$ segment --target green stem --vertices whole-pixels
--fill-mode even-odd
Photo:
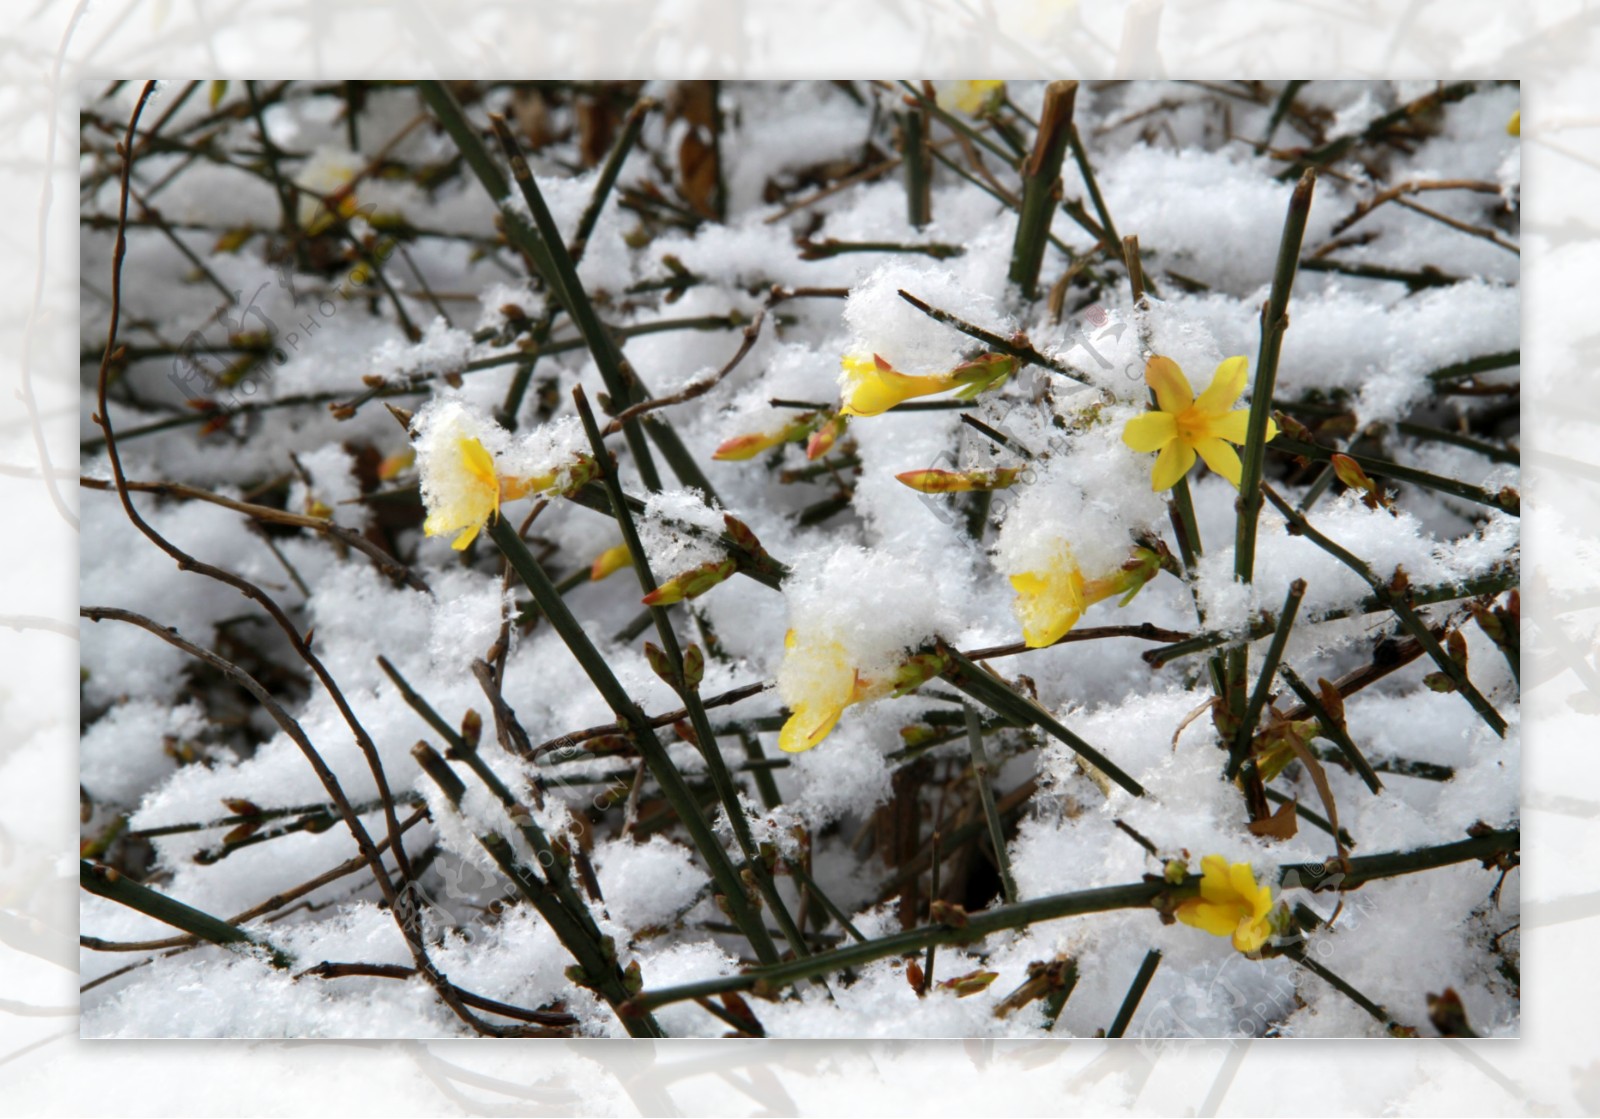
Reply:
[[[1106,1032],[1106,1038],[1120,1038],[1125,1036],[1126,1030],[1162,958],[1162,952],[1152,949],[1147,952],[1112,1024]]]
[[[1011,257],[1009,279],[1030,299],[1037,297],[1038,278],[1047,242],[1046,237],[1056,207],[1061,167],[1068,144],[1078,83],[1071,80],[1052,81],[1046,88],[1039,126],[1032,151],[1021,168],[1022,200]]]
[[[907,217],[910,224],[919,231],[931,221],[931,170],[927,144],[926,113],[919,108],[901,111],[897,115],[907,198]]]
[[[128,907],[156,920],[215,944],[236,949],[260,948],[266,951],[273,966],[282,969],[293,967],[294,958],[267,942],[240,928],[143,885],[111,868],[80,859],[80,886],[88,892]]]
[[[1238,518],[1236,525],[1235,577],[1246,584],[1252,582],[1258,519],[1262,504],[1261,484],[1268,426],[1283,336],[1289,324],[1287,310],[1316,180],[1315,172],[1308,170],[1294,189],[1287,210],[1270,297],[1260,313],[1261,335],[1242,461]]]
[[[649,610],[671,670],[670,684],[678,694],[688,712],[698,746],[731,827],[751,873],[790,946],[799,957],[808,954],[804,939],[781,897],[749,829],[749,823],[698,690],[685,673],[684,656],[666,608],[652,605]],[[648,558],[602,436],[581,386],[573,389],[575,403],[601,472],[601,480],[609,495],[614,516],[630,554],[634,557],[633,568],[645,597],[658,589]],[[778,952],[769,939],[764,945],[752,940],[758,956],[769,954],[775,961]],[[766,936],[764,923],[757,922],[760,938]]]
[[[1273,633],[1277,623],[1273,616],[1264,614],[1260,620],[1242,633],[1237,630],[1212,630],[1147,651],[1141,656],[1152,668],[1160,668],[1178,658],[1237,643],[1252,641]],[[1510,566],[1463,582],[1432,585],[1411,590],[1408,595],[1413,605],[1420,606],[1489,594],[1497,594],[1517,585],[1521,579],[1518,567]],[[1315,621],[1329,621],[1389,610],[1388,602],[1374,595],[1363,599],[1353,607],[1328,610],[1317,614]]]
[[[956,688],[1003,717],[1020,721],[1027,725],[1037,725],[1051,734],[1121,787],[1136,796],[1146,795],[1142,785],[1062,724],[1035,702],[1015,691],[955,649],[940,641],[937,646],[937,653],[946,658],[950,666],[943,676]]]
[[[1271,691],[1273,679],[1306,589],[1304,579],[1297,579],[1291,584],[1264,660],[1256,686],[1251,695],[1235,740],[1224,775],[1230,781],[1236,778],[1245,759],[1261,712]]]
[[[602,940],[565,907],[537,873],[519,861],[509,843],[499,834],[492,831],[475,835],[479,843],[516,888],[537,911],[578,964],[588,984],[610,1004],[631,1037],[659,1037],[666,1036],[651,1014],[623,1010],[630,996],[614,955]],[[442,756],[421,741],[413,749],[413,756],[424,773],[434,780],[454,808],[458,810],[467,789]]]
[[[755,556],[741,548],[725,534],[714,535],[698,526],[674,520],[673,527],[694,536],[710,537],[722,545],[736,562],[737,572],[773,590],[781,590],[783,581],[791,571],[786,565],[768,555]],[[609,495],[603,485],[592,482],[578,490],[565,496],[575,503],[605,515],[612,515]],[[630,495],[625,495],[625,502],[630,512],[635,515],[643,514],[645,502]]]
[[[1435,383],[1446,382],[1471,376],[1476,374],[1521,365],[1520,349],[1482,356],[1443,367],[1428,374],[1428,378]]]
[[[1280,436],[1271,443],[1271,449],[1282,454],[1329,462],[1335,453],[1341,453],[1352,460],[1367,473],[1417,485],[1518,516],[1520,512],[1520,497],[1515,490],[1508,489],[1494,494],[1480,487],[1382,459],[1346,452],[1335,452],[1312,443],[1306,443],[1284,436]]]
[[[775,957],[775,951],[745,891],[744,885],[684,780],[646,718],[616,678],[539,563],[506,518],[497,518],[490,524],[489,533],[532,594],[552,626],[573,653],[620,722],[627,726],[631,737],[669,803],[684,824],[724,897],[734,921],[750,935],[752,946],[761,955],[763,950]]]
[[[923,950],[930,945],[967,945],[998,933],[1046,921],[1107,911],[1150,907],[1163,895],[1193,895],[1198,889],[1201,876],[1189,875],[1179,884],[1157,880],[1102,887],[1046,897],[966,915],[964,924],[932,924],[816,954],[807,959],[668,988],[642,992],[632,1002],[641,1011],[689,999],[757,988],[771,993],[796,981]],[[1428,848],[1345,859],[1343,866],[1315,863],[1282,866],[1276,876],[1282,888],[1313,889],[1350,889],[1368,882],[1476,860],[1503,861],[1514,858],[1521,848],[1518,829],[1489,832],[1459,842]]]
[[[981,328],[945,311],[933,307],[919,298],[902,289],[898,293],[900,297],[929,317],[984,343],[995,351],[1007,354],[1024,362],[1039,365],[1083,384],[1090,384],[1089,378],[1056,359],[1042,353],[1030,345],[1022,344]],[[969,402],[950,402],[954,407],[970,407]],[[915,405],[902,405],[897,409],[904,412]]]

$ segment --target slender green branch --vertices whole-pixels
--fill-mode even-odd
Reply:
[[[1106,1038],[1120,1038],[1125,1036],[1126,1030],[1162,958],[1162,952],[1152,949],[1147,952],[1126,995],[1111,1025],[1106,1032]]]
[[[1427,378],[1436,383],[1447,382],[1472,376],[1476,374],[1521,365],[1520,349],[1482,356],[1446,366],[1429,373]]]
[[[1146,795],[1143,786],[1094,748],[1067,728],[1035,702],[1017,692],[941,640],[937,645],[937,653],[948,660],[950,666],[944,677],[958,689],[1002,717],[1041,727],[1122,788],[1136,796]]]
[[[475,835],[479,843],[524,898],[534,907],[578,964],[584,984],[589,985],[611,1005],[631,1037],[660,1037],[665,1035],[650,1013],[625,1010],[630,992],[611,949],[567,907],[533,869],[520,862],[510,844],[498,832],[490,831]],[[419,767],[438,785],[453,807],[458,810],[467,789],[442,756],[421,741],[412,750]]]
[[[1463,81],[1443,85],[1375,119],[1358,133],[1338,137],[1298,156],[1292,164],[1278,175],[1279,180],[1286,181],[1294,178],[1303,171],[1328,164],[1359,145],[1370,142],[1408,119],[1461,99],[1475,91],[1479,83],[1472,81]]]
[[[898,294],[907,302],[930,317],[986,344],[992,349],[1016,358],[1021,361],[1042,366],[1078,382],[1086,384],[1090,383],[1088,378],[1064,363],[1040,352],[1031,345],[1013,338],[1008,339],[970,323],[948,312],[935,308],[901,288]],[[970,407],[966,402],[953,402],[954,407]],[[906,411],[912,405],[901,405],[897,410]]]
[[[907,198],[907,217],[910,224],[919,231],[931,221],[931,170],[927,139],[927,119],[925,110],[919,107],[901,111],[896,114],[899,127],[902,160]]]
[[[627,725],[629,734],[671,806],[678,815],[705,861],[737,925],[752,932],[752,947],[775,957],[775,952],[746,893],[744,885],[680,773],[652,729],[650,722],[623,688],[538,562],[507,519],[499,518],[490,523],[490,535],[521,578],[550,623],[575,656],[620,722]]]
[[[1072,118],[1078,82],[1070,80],[1052,81],[1046,88],[1039,126],[1031,153],[1021,168],[1022,198],[1010,263],[1009,280],[1021,289],[1026,298],[1037,296],[1039,274],[1047,242],[1046,238],[1059,194],[1060,172],[1072,128]]]
[[[1296,579],[1290,586],[1262,665],[1256,687],[1252,692],[1236,737],[1224,776],[1230,781],[1236,777],[1246,757],[1261,712],[1272,689],[1272,682],[1306,589],[1304,579]]]
[[[929,924],[859,944],[848,945],[801,960],[679,986],[645,991],[633,999],[633,1007],[642,1011],[693,998],[754,989],[771,993],[799,980],[866,965],[877,960],[918,952],[930,945],[967,945],[995,934],[1047,921],[1106,911],[1152,907],[1162,897],[1192,896],[1199,886],[1200,876],[1190,875],[1177,884],[1158,879],[1059,894],[969,914],[959,923]],[[1456,843],[1320,863],[1289,864],[1278,869],[1277,880],[1284,889],[1352,889],[1367,882],[1473,861],[1514,864],[1520,848],[1520,830],[1490,831]]]
[[[1268,426],[1283,336],[1289,325],[1287,310],[1316,181],[1315,171],[1308,170],[1294,188],[1287,210],[1271,292],[1260,316],[1260,340],[1243,454],[1236,531],[1235,577],[1246,584],[1252,582],[1258,519],[1262,504],[1261,484]]]
[[[1330,461],[1335,453],[1342,453],[1370,474],[1410,483],[1519,516],[1520,512],[1520,496],[1516,490],[1508,488],[1494,494],[1480,487],[1382,459],[1348,452],[1335,452],[1316,444],[1303,442],[1281,435],[1269,445],[1274,452],[1320,461]]]
[[[282,969],[292,968],[294,958],[253,934],[141,884],[111,868],[80,859],[80,885],[85,891],[128,907],[156,920],[212,943],[235,949],[259,948],[265,950],[273,966]]]
[[[1140,656],[1153,668],[1161,668],[1175,659],[1216,648],[1252,641],[1272,634],[1278,624],[1272,615],[1263,614],[1248,630],[1218,629],[1177,640],[1160,648],[1148,650]],[[1457,583],[1440,584],[1411,589],[1408,596],[1413,605],[1420,606],[1502,592],[1519,584],[1521,574],[1515,565],[1508,565],[1485,575]],[[1373,594],[1349,608],[1337,608],[1319,612],[1313,621],[1329,621],[1385,611],[1390,605]]]
[[[804,940],[786,906],[750,832],[748,819],[719,747],[696,683],[689,678],[683,653],[666,608],[649,605],[649,612],[663,647],[670,671],[668,683],[674,688],[688,712],[698,748],[706,764],[725,813],[751,873],[790,946],[798,956],[808,955]],[[659,589],[616,471],[610,462],[600,430],[581,386],[575,386],[572,395],[601,472],[601,477],[625,545],[634,559],[632,566],[645,597]],[[756,944],[758,956],[766,953],[777,959],[776,946],[769,941],[764,945]],[[758,936],[765,937],[765,926],[757,921]]]

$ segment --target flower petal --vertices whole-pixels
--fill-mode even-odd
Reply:
[[[1248,361],[1243,355],[1227,358],[1219,365],[1210,384],[1196,401],[1197,407],[1202,411],[1214,415],[1223,413],[1230,409],[1244,392],[1248,379]]]
[[[1249,409],[1239,409],[1216,418],[1207,424],[1207,432],[1214,437],[1224,439],[1240,445],[1246,443]]]
[[[1202,861],[1202,875],[1200,887],[1201,897],[1208,902],[1220,904],[1230,899],[1232,895],[1228,864],[1221,855],[1214,854],[1205,856]]]
[[[1195,451],[1181,441],[1175,439],[1164,447],[1157,459],[1152,474],[1152,488],[1156,491],[1170,489],[1189,472],[1195,461]]]
[[[1146,382],[1155,393],[1160,410],[1176,415],[1190,406],[1194,400],[1192,388],[1179,366],[1170,358],[1157,355],[1149,359],[1145,374]]]
[[[1086,605],[1084,595],[1084,582],[1081,572],[1070,559],[1059,560],[1043,573],[1029,572],[1011,576],[1010,581],[1017,594],[1012,610],[1023,628],[1025,642],[1031,649],[1052,645],[1069,631],[1081,617]]]
[[[836,706],[820,708],[809,704],[800,704],[785,723],[780,733],[779,746],[782,751],[790,753],[804,752],[819,744],[832,730],[837,723],[843,711],[843,706]]]
[[[1229,880],[1232,888],[1243,902],[1253,906],[1258,888],[1255,879],[1252,867],[1247,863],[1234,863],[1229,868]]]
[[[1194,449],[1213,471],[1229,480],[1237,488],[1241,485],[1242,465],[1238,455],[1231,445],[1219,438],[1203,438],[1194,443]]]
[[[498,486],[493,458],[478,438],[472,437],[464,437],[460,439],[459,448],[464,465],[469,473],[481,484],[486,487]]]
[[[862,416],[876,416],[911,398],[939,393],[954,386],[947,378],[914,376],[893,372],[878,371],[852,380],[843,393],[843,407],[839,410],[844,414]]]
[[[463,551],[471,544],[480,531],[482,523],[467,526],[464,530],[457,535],[451,546],[453,550]]]
[[[1214,904],[1198,899],[1191,899],[1179,905],[1176,915],[1181,922],[1218,936],[1229,936],[1234,934],[1239,924],[1238,915],[1232,906]]]
[[[1158,451],[1177,436],[1176,420],[1170,413],[1162,411],[1150,411],[1129,420],[1125,425],[1122,438],[1125,445],[1137,452],[1145,453]]]

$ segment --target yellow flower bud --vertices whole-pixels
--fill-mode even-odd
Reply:
[[[737,570],[737,563],[730,557],[722,560],[709,562],[674,577],[643,598],[643,604],[650,606],[660,606],[695,598],[727,579]]]
[[[632,557],[625,542],[605,550],[593,561],[590,572],[590,581],[597,582],[632,564]]]
[[[910,471],[896,475],[897,480],[908,487],[923,493],[945,493],[983,491],[990,491],[1007,488],[1014,484],[1021,471],[1021,467],[1006,467],[988,470],[952,471],[933,469]]]

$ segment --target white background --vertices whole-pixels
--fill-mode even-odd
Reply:
[[[1600,246],[1600,4],[1572,2],[1101,0],[1078,11],[1074,0],[614,0],[472,4],[415,0],[238,0],[11,0],[0,58],[0,278],[0,1001],[0,1114],[616,1114],[971,1114],[1593,1114],[1600,1110],[1600,980],[1591,959],[1600,924],[1600,756],[1592,710],[1600,710],[1600,676],[1587,662],[1600,620],[1600,328],[1595,315]],[[81,547],[74,516],[77,425],[76,93],[79,82],[153,71],[180,77],[624,77],[629,76],[1378,77],[1523,79],[1526,593],[1530,673],[1525,682],[1523,1039],[1515,1042],[1195,1042],[1155,1050],[1110,1042],[776,1043],[86,1043],[76,1040],[76,558]]]

